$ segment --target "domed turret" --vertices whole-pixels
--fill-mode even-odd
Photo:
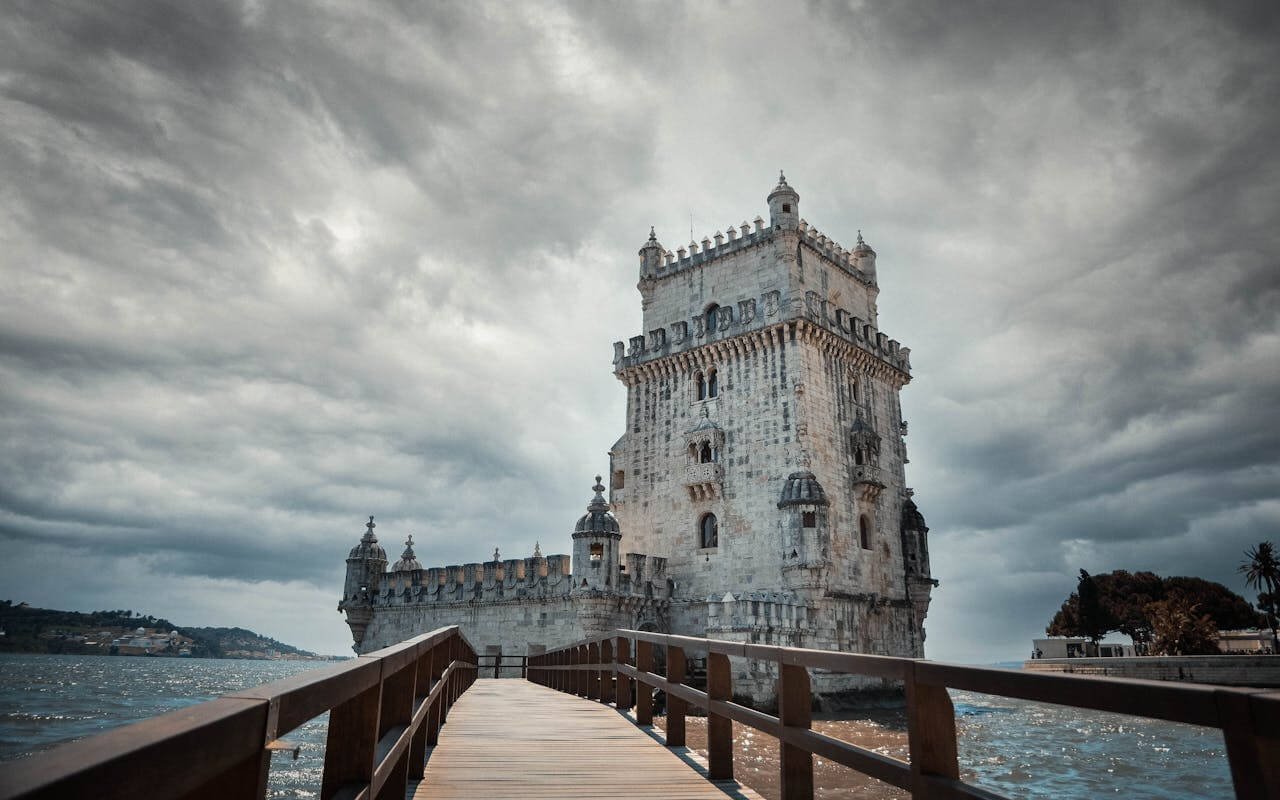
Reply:
[[[573,588],[575,592],[611,590],[615,586],[620,563],[619,545],[621,537],[620,527],[603,495],[604,489],[601,476],[596,476],[596,484],[592,487],[595,494],[587,507],[587,512],[577,521],[573,535],[573,551],[572,564]]]
[[[790,473],[784,486],[781,499],[778,504],[778,508],[785,508],[798,505],[825,506],[830,504],[823,488],[813,473],[808,471]]]
[[[374,522],[374,517],[370,516],[369,521],[366,525],[366,531],[357,545],[351,549],[348,559],[380,560],[385,564],[387,557],[385,549],[378,544],[378,540],[372,531],[376,526]]]
[[[392,567],[392,572],[403,572],[408,571],[421,570],[422,566],[417,559],[412,546],[414,541],[411,534],[405,542],[405,549],[400,558]]]
[[[654,230],[651,226],[649,238],[638,252],[641,264],[641,277],[651,277],[664,265],[665,257],[665,249],[658,241]]]
[[[784,175],[780,170],[779,181],[767,198],[770,211],[770,224],[774,229],[793,230],[798,229],[800,219],[798,205],[799,195],[787,182]]]
[[[861,231],[859,229],[855,247],[852,252],[854,264],[856,268],[871,278],[874,283],[876,275],[876,253],[863,239]]]

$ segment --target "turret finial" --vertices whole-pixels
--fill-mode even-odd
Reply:
[[[543,554],[540,549],[540,542],[535,541],[535,549],[533,555],[534,558],[541,558]]]
[[[362,538],[362,541],[369,542],[377,542],[376,536],[373,531],[376,526],[374,522],[374,516],[370,515],[368,523],[366,525],[366,532]]]
[[[780,169],[779,180],[779,184],[786,184],[785,176],[783,170]]]
[[[860,229],[858,229],[857,234],[857,239],[856,244],[860,246],[866,245],[864,240]]]
[[[500,555],[499,548],[496,546],[493,555],[493,561],[496,562],[500,561]]]
[[[602,483],[602,476],[598,475],[594,477],[596,482],[592,488],[595,494],[588,506],[588,510],[607,510],[609,506],[604,496],[605,487]]]
[[[656,242],[656,234],[654,226],[651,226],[649,237],[649,241]]]

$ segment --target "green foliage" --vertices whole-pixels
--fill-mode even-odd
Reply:
[[[1118,619],[1102,601],[1097,584],[1087,571],[1081,569],[1077,589],[1077,601],[1079,627],[1082,635],[1087,637],[1096,644],[1110,630],[1114,629]]]
[[[1273,652],[1280,652],[1280,641],[1277,637],[1277,601],[1280,588],[1280,560],[1276,555],[1274,545],[1269,541],[1263,541],[1245,551],[1246,560],[1239,566],[1238,571],[1245,575],[1246,583],[1253,588],[1261,590],[1258,599],[1259,607],[1266,612],[1267,622],[1273,633]]]
[[[1084,636],[1096,641],[1110,631],[1115,630],[1131,637],[1140,647],[1153,642],[1154,626],[1150,608],[1152,604],[1178,598],[1198,607],[1201,615],[1207,616],[1216,629],[1235,629],[1256,627],[1263,623],[1262,618],[1253,610],[1245,599],[1220,584],[1195,577],[1179,576],[1164,578],[1150,572],[1132,573],[1122,570],[1087,577],[1093,588],[1085,591],[1095,591],[1100,611],[1091,611],[1089,615],[1083,613],[1080,588],[1088,574],[1082,570],[1081,582],[1050,621],[1045,631],[1051,636]],[[1104,627],[1101,633],[1097,633],[1098,627]]]
[[[1147,612],[1152,624],[1151,654],[1172,656],[1189,655],[1212,655],[1220,652],[1216,642],[1218,631],[1209,614],[1203,613],[1199,604],[1191,601],[1185,594],[1174,594],[1168,599],[1151,603],[1147,607]]]

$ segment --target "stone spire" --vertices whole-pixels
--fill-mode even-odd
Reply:
[[[361,541],[365,543],[375,543],[378,541],[376,536],[373,531],[376,526],[374,522],[374,516],[370,514],[368,523],[366,525],[366,532],[362,537]]]
[[[413,538],[410,534],[405,543],[405,549],[400,558],[393,566],[392,571],[396,572],[418,570],[422,569],[422,565],[417,561],[413,548]]]
[[[655,230],[652,225],[648,239],[638,252],[641,263],[641,275],[651,277],[664,264],[665,249],[657,239]]]
[[[605,488],[602,482],[602,476],[598,475],[595,478],[596,483],[592,488],[595,493],[594,497],[588,506],[588,511],[608,511],[609,505],[603,495]]]

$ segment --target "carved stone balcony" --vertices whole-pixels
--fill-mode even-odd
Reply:
[[[721,493],[724,473],[722,464],[715,462],[689,464],[685,470],[684,484],[690,493],[691,499],[697,500],[717,497]]]
[[[880,492],[885,486],[882,481],[880,467],[868,464],[854,465],[853,482],[855,490],[859,492],[860,499],[868,503],[874,503]]]

